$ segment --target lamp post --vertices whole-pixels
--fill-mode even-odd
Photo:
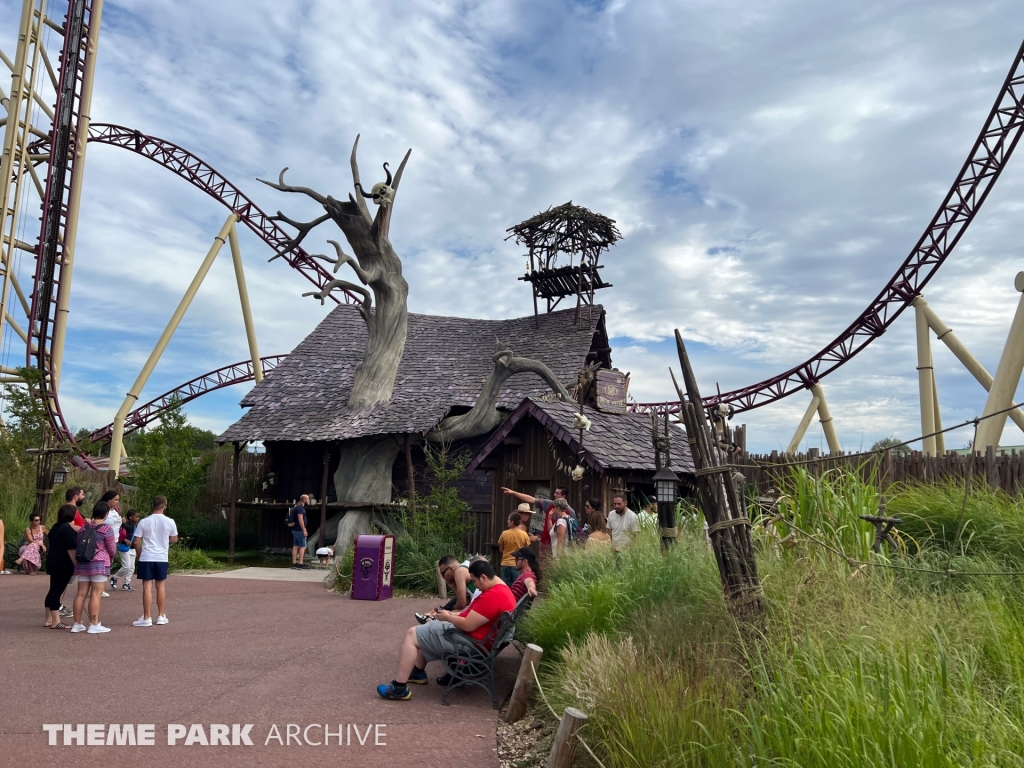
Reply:
[[[37,475],[36,498],[33,514],[39,514],[42,524],[45,524],[50,500],[54,485],[66,482],[67,478],[67,470],[62,465],[53,470],[53,456],[70,453],[71,449],[67,447],[27,449],[26,454],[37,457]]]
[[[654,474],[653,479],[655,484],[658,509],[659,524],[663,547],[668,548],[674,541],[677,535],[676,524],[676,505],[680,481],[677,475],[668,467],[662,467]]]

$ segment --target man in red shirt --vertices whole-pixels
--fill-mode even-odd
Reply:
[[[509,587],[496,574],[490,563],[484,560],[471,562],[469,569],[476,587],[482,594],[460,613],[441,610],[436,615],[436,620],[410,628],[405,637],[401,648],[397,676],[391,683],[379,685],[376,690],[384,699],[407,700],[411,698],[408,683],[427,684],[428,680],[425,670],[426,662],[443,659],[444,654],[457,651],[456,647],[444,634],[446,629],[454,627],[478,641],[484,640],[494,623],[503,612],[514,612],[516,602]]]

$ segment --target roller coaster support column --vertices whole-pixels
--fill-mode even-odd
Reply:
[[[228,217],[167,325],[165,329],[116,415],[112,427],[110,454],[110,467],[117,468],[123,451],[123,435],[125,418],[136,401],[199,288],[238,219],[237,214],[231,213]]]
[[[915,304],[916,337],[917,347],[917,368],[919,380],[919,390],[922,434],[930,436],[924,437],[922,448],[924,454],[928,456],[936,456],[936,442],[933,434],[936,430],[936,405],[933,362],[931,357],[929,327],[923,309]]]
[[[927,319],[929,326],[936,335],[937,339],[943,343],[975,378],[987,392],[992,389],[993,378],[946,324],[939,317],[922,296],[918,296],[913,303],[916,309],[923,311]],[[1024,412],[1020,409],[1015,409],[1007,414],[1022,431],[1024,431]]]
[[[50,371],[53,391],[58,393],[69,309],[79,212],[85,169],[85,157],[91,118],[91,103],[96,64],[96,58],[104,0],[93,0],[89,19],[88,50],[82,75],[82,87],[79,105],[79,118],[76,128],[74,172],[67,204],[67,215],[64,232],[64,245],[61,264],[61,279],[57,299],[57,310],[54,322]]]
[[[787,453],[795,454],[815,413],[817,414],[826,438],[830,453],[837,453],[841,450],[839,442],[832,423],[832,419],[821,384],[816,382],[810,388],[812,399],[787,449]]]
[[[832,422],[832,420],[823,389],[818,381],[810,389],[811,395],[819,400],[818,409],[818,417],[822,427],[830,453],[838,453],[842,450]]]
[[[787,454],[796,454],[799,449],[799,445],[803,438],[821,402],[817,396],[813,397],[800,422],[794,435],[787,448]]]
[[[255,383],[260,383],[263,379],[263,373],[247,290],[244,274],[240,248],[238,242],[236,227],[232,224],[228,234],[234,269],[242,310],[244,325],[253,368]]]
[[[1024,366],[1024,295],[1019,301],[985,406],[982,416],[987,416],[1009,407],[1012,403]],[[978,425],[976,444],[973,451],[985,451],[988,446],[997,447],[1005,424],[1006,412],[984,419]],[[1024,293],[1024,272],[1018,272],[1013,285],[1018,292]]]

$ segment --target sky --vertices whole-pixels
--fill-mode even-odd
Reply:
[[[205,159],[266,209],[300,219],[318,216],[316,203],[260,185],[288,165],[288,180],[341,198],[351,191],[348,155],[358,133],[363,181],[375,181],[413,148],[392,217],[391,238],[410,284],[410,312],[503,319],[532,313],[521,248],[504,240],[507,227],[568,200],[615,219],[624,238],[602,258],[610,287],[597,295],[608,314],[615,366],[631,373],[631,394],[639,402],[672,398],[668,366],[678,367],[672,331],[683,333],[704,394],[745,386],[783,372],[825,345],[855,319],[908,255],[960,169],[1024,37],[1020,2],[907,2],[532,0],[328,2],[324,0],[105,0],[92,117],[173,141]],[[166,170],[125,150],[93,145],[88,152],[61,400],[73,428],[109,423],[222,224],[227,210]],[[970,229],[924,293],[930,304],[990,372],[994,373],[1019,297],[1012,284],[1024,264],[1024,158],[1014,157]],[[920,435],[913,314],[907,312],[884,336],[822,383],[843,449],[859,450],[882,438]],[[142,394],[144,401],[214,368],[248,357],[230,257],[223,252]],[[331,309],[301,294],[312,287],[252,234],[241,231],[241,244],[261,354],[288,353]],[[932,342],[943,420],[948,426],[981,413],[986,393],[941,344]],[[752,451],[784,450],[811,396],[804,392],[741,415]],[[218,432],[239,417],[244,385],[201,397],[185,408],[192,422]],[[20,2],[0,0],[0,48],[12,57]],[[327,222],[307,237],[306,250],[327,253],[340,232]],[[3,365],[20,365],[25,349],[7,332],[0,355]],[[947,436],[948,447],[962,447],[972,437],[966,428]],[[1024,436],[1009,422],[1002,444],[1022,445]],[[815,422],[801,447],[825,446]]]

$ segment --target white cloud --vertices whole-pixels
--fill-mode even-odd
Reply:
[[[809,0],[786,2],[585,3],[494,0],[402,3],[288,1],[106,0],[93,119],[123,124],[176,142],[204,157],[271,213],[279,208],[295,218],[317,215],[317,204],[257,184],[289,165],[289,179],[337,196],[349,191],[348,153],[357,132],[364,179],[376,179],[385,160],[394,168],[408,146],[414,149],[396,205],[392,236],[410,282],[412,311],[500,318],[530,311],[519,248],[503,240],[507,226],[568,199],[615,218],[625,237],[605,259],[612,289],[598,297],[608,308],[617,365],[633,371],[633,393],[644,399],[668,399],[673,328],[697,345],[702,385],[729,390],[779,373],[826,344],[871,300],[912,247],[957,173],[1018,46],[1014,3],[866,3],[842,9]],[[72,422],[94,425],[112,415],[227,214],[216,202],[146,160],[107,146],[90,148],[63,397]],[[929,301],[992,371],[1017,300],[1011,282],[1021,263],[1015,225],[1024,202],[1020,173],[1007,172],[950,261],[926,290]],[[918,431],[912,321],[908,313],[891,332],[825,382],[840,437],[852,448],[897,431],[902,438]],[[227,253],[214,266],[143,398],[247,354]],[[289,351],[328,310],[300,294],[310,286],[246,231],[241,241],[262,353]],[[744,415],[755,447],[785,447],[808,398],[801,395]],[[967,418],[980,409],[984,395],[937,346],[940,398],[949,419]],[[219,428],[237,417],[237,392],[189,408],[206,425]],[[321,252],[337,231],[327,224],[309,237],[309,250]],[[0,0],[0,19],[16,19],[17,0]],[[14,29],[0,26],[0,47],[11,52]]]

